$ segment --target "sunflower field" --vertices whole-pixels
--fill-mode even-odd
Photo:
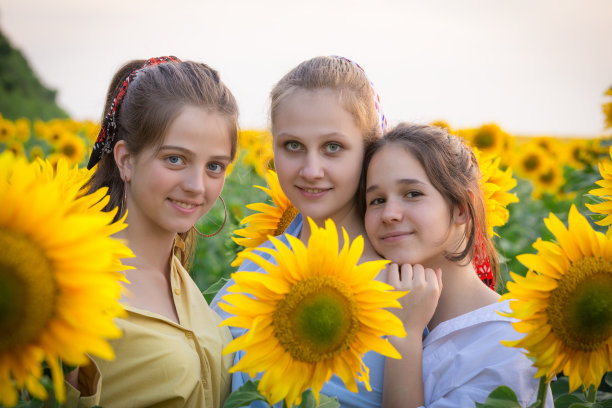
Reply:
[[[551,135],[512,135],[493,122],[479,127],[455,129],[442,120],[433,123],[464,139],[477,150],[483,174],[483,190],[488,201],[494,203],[487,211],[490,233],[494,239],[501,261],[501,281],[497,283],[497,291],[503,295],[516,290],[520,299],[519,281],[533,278],[534,270],[546,274],[545,261],[535,261],[534,257],[552,256],[551,242],[558,242],[563,251],[573,245],[590,257],[597,256],[607,262],[597,276],[603,275],[603,297],[612,298],[606,288],[612,288],[612,243],[607,253],[607,243],[612,237],[607,228],[612,222],[612,86],[605,94],[610,100],[603,105],[605,120],[600,138],[562,138]],[[194,279],[209,301],[237,268],[237,255],[248,248],[245,225],[250,223],[248,216],[262,210],[264,204],[273,209],[281,198],[274,199],[268,170],[273,169],[272,135],[266,130],[241,130],[237,158],[230,168],[222,195],[228,207],[227,223],[221,233],[211,238],[199,238],[196,255],[191,268]],[[9,151],[17,157],[33,162],[42,157],[54,166],[61,160],[72,166],[85,167],[91,147],[99,131],[99,124],[89,121],[78,122],[70,119],[32,120],[25,118],[11,120],[0,115],[0,152]],[[605,375],[600,386],[598,375],[612,369],[612,304],[605,300],[595,325],[600,344],[607,351],[595,356],[605,360],[596,370],[590,367],[565,366],[565,371],[595,371],[568,379],[562,374],[563,366],[559,360],[555,371],[539,366],[548,379],[557,376],[557,380],[551,384],[558,399],[555,406],[568,406],[572,403],[592,402],[612,391],[612,374]],[[217,203],[208,215],[199,222],[198,229],[206,234],[216,231],[223,221],[223,207]],[[585,249],[583,243],[562,243],[570,235],[591,242],[599,242],[598,250]],[[578,384],[593,385],[591,394],[567,393],[576,389]],[[537,360],[538,351],[531,356]],[[569,230],[563,230],[569,222]]]

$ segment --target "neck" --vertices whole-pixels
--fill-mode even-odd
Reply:
[[[169,262],[174,242],[174,234],[165,232],[163,234],[158,231],[151,231],[147,228],[141,226],[145,223],[129,222],[129,214],[126,223],[128,223],[128,227],[114,235],[118,238],[127,240],[127,244],[134,253],[135,257],[127,259],[123,262],[137,269],[155,272],[156,271],[164,275],[169,274]]]
[[[485,285],[478,277],[472,263],[462,266],[455,262],[448,261],[442,267],[442,277],[443,289],[439,299],[438,305],[428,327],[431,330],[441,323],[461,315],[494,303],[498,301],[500,296]]]

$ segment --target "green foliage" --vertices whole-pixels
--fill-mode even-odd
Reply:
[[[537,239],[550,240],[554,238],[544,224],[544,220],[552,213],[567,225],[567,220],[570,208],[573,203],[580,212],[588,217],[592,213],[586,208],[585,203],[592,203],[592,196],[588,196],[588,191],[596,187],[595,181],[602,179],[596,165],[591,165],[582,170],[578,170],[567,166],[563,169],[566,182],[564,186],[565,196],[554,196],[546,193],[539,199],[533,198],[533,185],[531,181],[517,177],[517,187],[513,190],[519,198],[519,202],[508,205],[510,216],[507,224],[495,230],[499,236],[494,239],[495,245],[500,257],[502,286],[498,286],[498,291],[505,292],[505,285],[510,279],[509,271],[525,276],[527,269],[516,259],[517,255],[536,252],[531,246]],[[593,223],[593,216],[590,220],[592,226],[597,230],[605,233],[606,229]]]
[[[259,381],[249,381],[235,391],[230,394],[223,407],[224,408],[238,408],[248,406],[253,402],[258,401],[266,401],[265,397],[257,390]],[[321,394],[320,396],[319,405],[317,405],[313,392],[309,389],[302,393],[302,400],[301,404],[292,406],[292,408],[336,408],[340,406],[336,397],[331,397]],[[285,403],[283,401],[283,407],[285,407]]]
[[[230,265],[242,247],[238,246],[231,238],[234,230],[241,228],[240,221],[251,212],[245,206],[250,203],[266,201],[267,197],[266,193],[259,189],[252,187],[254,185],[266,186],[265,180],[239,160],[235,165],[231,174],[227,177],[222,194],[227,204],[228,216],[225,226],[219,234],[211,238],[198,237],[195,257],[191,272],[195,282],[203,292],[206,299],[210,302],[223,283],[237,268]],[[223,220],[223,207],[219,201],[213,208],[200,222],[197,227],[203,234],[209,234],[218,230]],[[214,285],[217,281],[221,284]]]
[[[475,402],[476,408],[521,408],[519,403],[516,395],[513,390],[506,386],[500,386],[491,392],[484,403]]]
[[[49,120],[55,118],[65,118],[69,116],[55,103],[56,91],[49,89],[43,85],[37,77],[20,51],[12,47],[7,37],[0,31],[0,113],[6,118],[13,120],[23,117],[35,119]]]

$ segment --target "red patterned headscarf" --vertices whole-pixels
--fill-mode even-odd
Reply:
[[[123,82],[119,89],[117,96],[114,99],[107,114],[105,116],[98,136],[94,144],[87,167],[89,170],[106,154],[111,153],[117,140],[117,115],[121,104],[124,98],[130,83],[137,75],[140,72],[146,68],[164,63],[175,62],[182,62],[177,57],[171,56],[163,56],[146,60],[142,67],[131,72]]]

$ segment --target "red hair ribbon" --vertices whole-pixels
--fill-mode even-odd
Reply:
[[[491,268],[486,249],[485,242],[480,229],[477,229],[474,252],[474,258],[473,262],[476,272],[478,276],[490,289],[495,290],[495,286],[494,277]]]
[[[89,170],[106,154],[112,152],[117,138],[117,115],[120,106],[127,91],[128,86],[138,73],[148,67],[170,62],[182,62],[177,57],[171,56],[164,56],[147,59],[142,67],[131,72],[123,82],[119,89],[118,93],[111,105],[109,111],[104,118],[99,134],[94,144],[87,167]]]

